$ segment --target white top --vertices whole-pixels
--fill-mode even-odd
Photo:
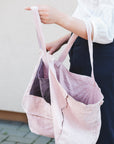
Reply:
[[[114,35],[114,0],[78,0],[78,6],[72,15],[74,17],[76,17],[83,20],[86,19],[90,19],[92,24],[93,24],[94,29],[93,42],[95,42],[103,44],[111,43],[113,41]]]

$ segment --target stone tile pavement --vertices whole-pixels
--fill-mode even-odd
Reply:
[[[0,144],[55,144],[54,139],[38,135],[35,134],[31,132],[28,126],[28,124],[22,122],[8,121],[0,120]]]

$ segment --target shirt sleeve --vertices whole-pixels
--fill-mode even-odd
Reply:
[[[112,13],[113,12],[109,10],[107,13],[106,15],[106,13],[103,15],[99,16],[95,16],[91,17],[91,18],[90,20],[93,26],[94,31],[93,34],[93,42],[104,44],[107,44],[112,42],[114,37],[114,18],[113,20],[114,14]]]

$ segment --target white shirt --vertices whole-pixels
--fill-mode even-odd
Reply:
[[[83,20],[86,19],[90,19],[91,23],[93,24],[94,32],[93,38],[93,42],[95,42],[103,44],[111,43],[113,41],[114,37],[114,0],[78,0],[78,6],[72,15],[74,17],[76,17]]]

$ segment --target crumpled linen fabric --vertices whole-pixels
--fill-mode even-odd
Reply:
[[[55,138],[55,144],[68,144],[72,142],[72,144],[96,144],[100,132],[101,124],[101,113],[100,108],[103,103],[103,96],[100,89],[94,79],[92,49],[93,49],[92,45],[91,36],[91,25],[89,22],[85,22],[87,29],[88,37],[88,41],[92,70],[91,77],[86,76],[77,74],[71,72],[63,65],[63,61],[64,61],[74,41],[75,41],[77,37],[74,33],[69,40],[65,50],[61,53],[60,57],[56,60],[53,55],[46,52],[46,48],[42,31],[40,18],[38,12],[38,7],[32,7],[33,12],[35,20],[38,39],[40,50],[40,55],[38,58],[38,63],[37,63],[31,79],[25,92],[22,102],[22,106],[27,115],[29,127],[33,133],[53,138]],[[49,86],[47,95],[43,96],[42,90],[39,80],[42,78],[44,82],[44,91]],[[50,98],[50,102],[45,98]],[[42,70],[39,76],[38,73]],[[45,82],[46,79],[46,84]]]

